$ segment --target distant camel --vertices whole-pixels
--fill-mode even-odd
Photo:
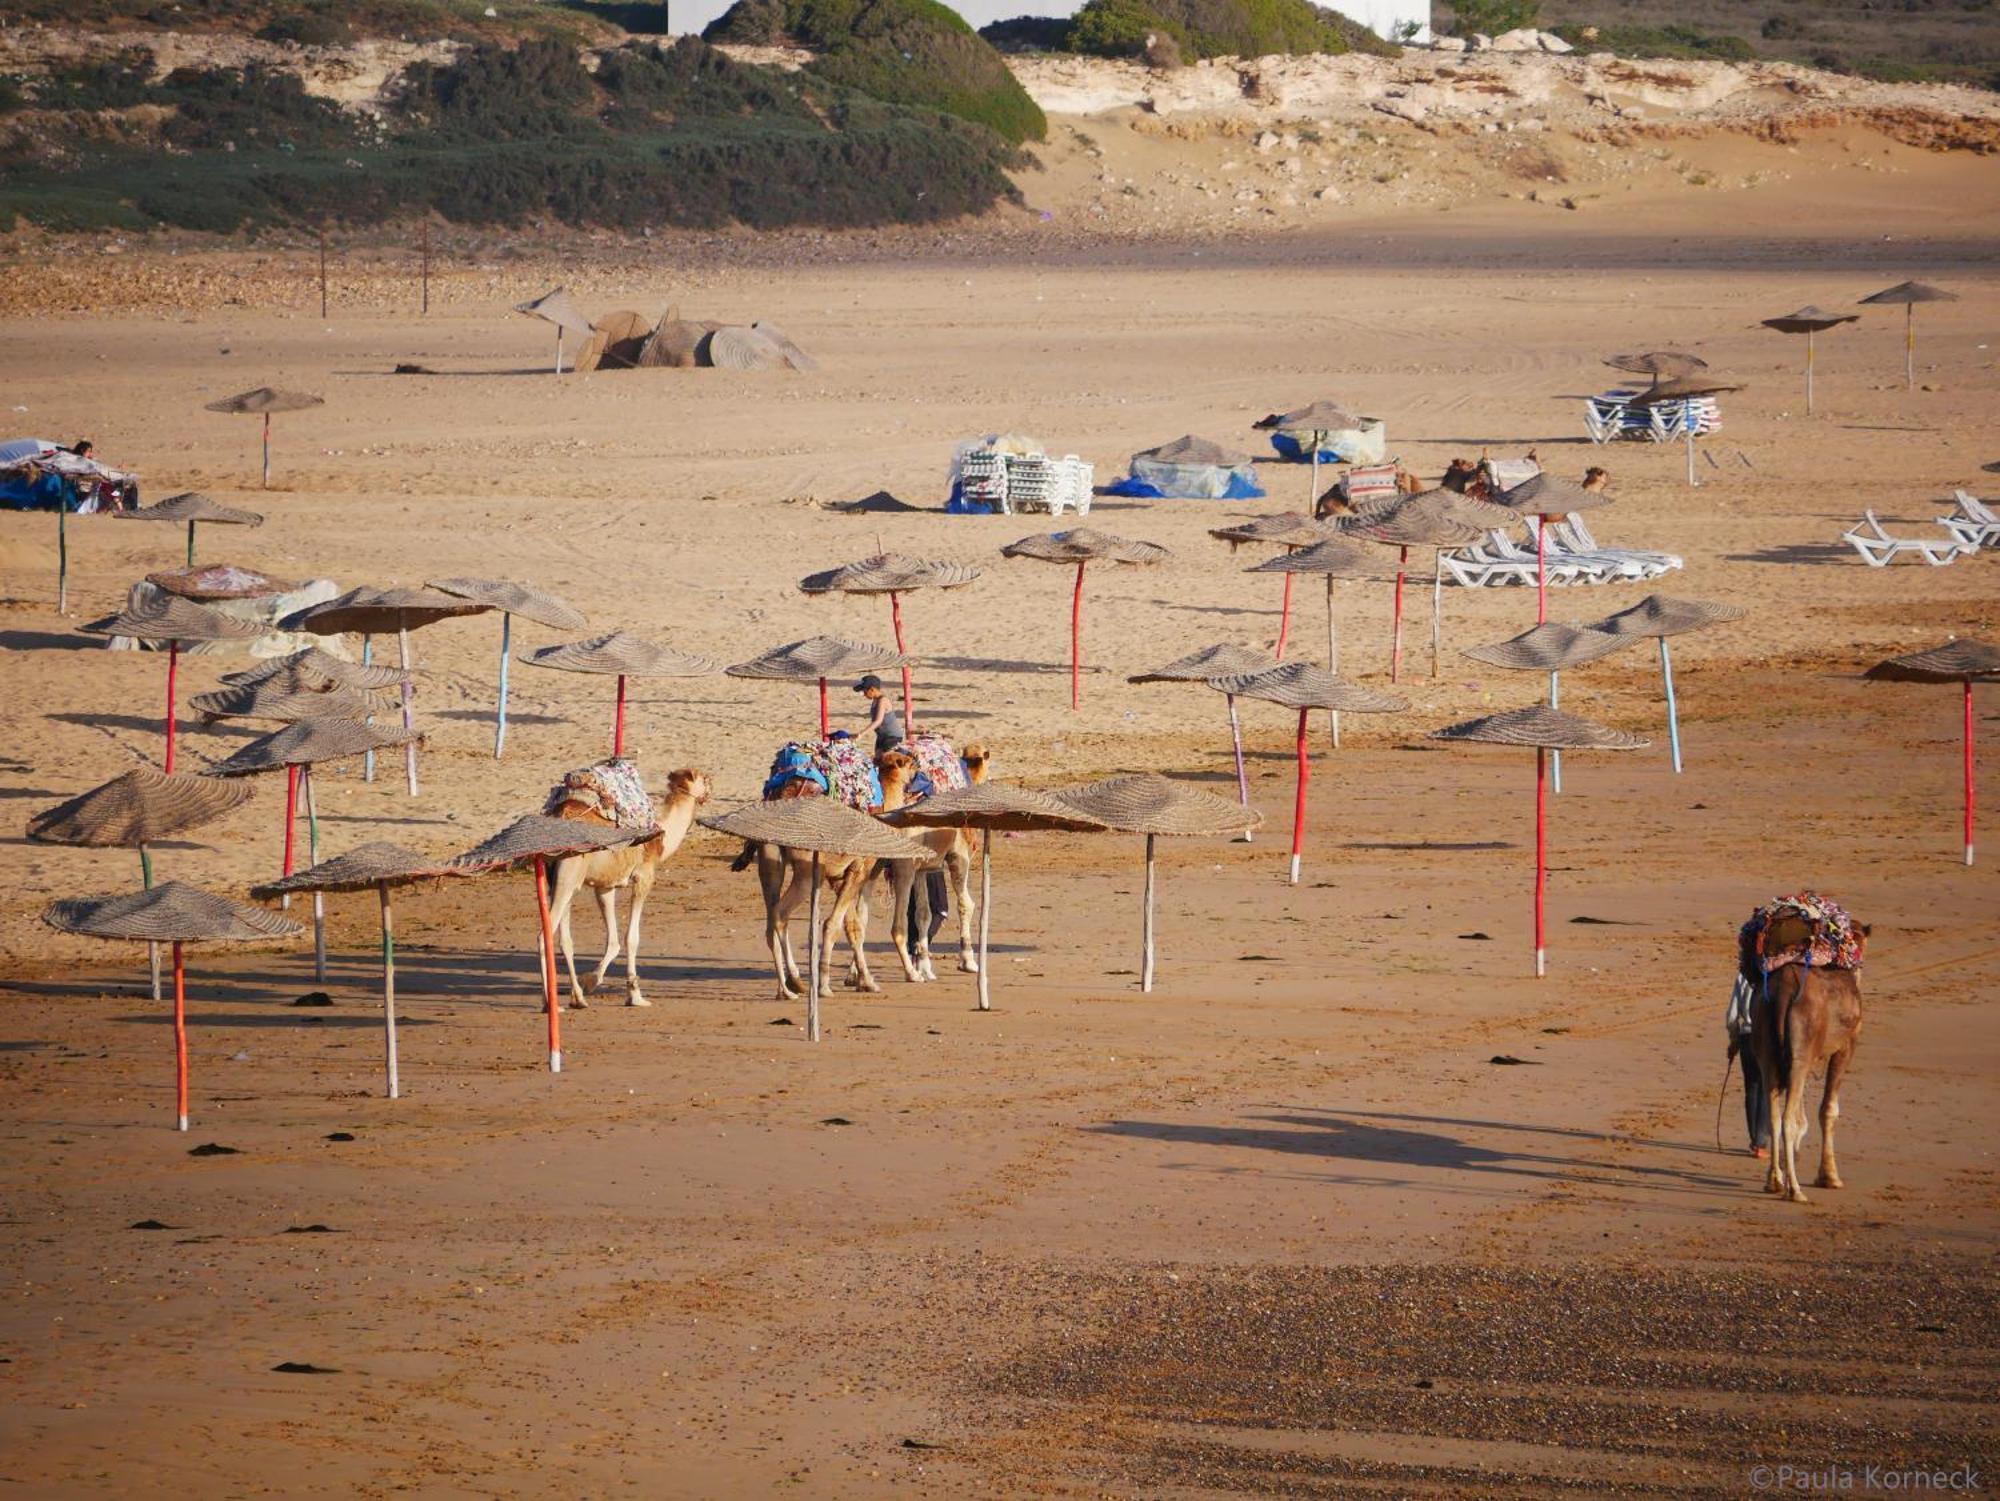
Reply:
[[[779,1000],[798,1000],[802,974],[790,943],[789,922],[811,893],[811,854],[751,840],[731,869],[742,869],[754,859],[765,907],[767,940],[777,976]],[[865,885],[875,866],[871,858],[821,854],[818,862],[821,881],[832,891],[832,908],[823,921],[822,974],[829,972],[836,933],[845,933],[853,956],[847,984],[868,994],[881,991],[868,968],[865,949],[869,913]],[[890,750],[875,760],[883,795],[881,803],[866,811],[881,813],[904,805],[910,783],[918,769],[915,759],[905,752]],[[811,781],[797,780],[788,783],[772,800],[826,795]]]
[[[652,1004],[641,995],[638,971],[642,913],[661,864],[678,850],[690,829],[697,809],[710,798],[709,781],[700,770],[682,769],[669,773],[669,790],[659,811],[659,834],[644,842],[561,859],[552,869],[550,920],[558,929],[563,959],[568,971],[571,1009],[586,1009],[585,990],[579,985],[573,955],[569,910],[578,892],[586,886],[596,894],[606,929],[606,950],[589,987],[592,994],[599,988],[620,951],[616,914],[616,891],[630,884],[632,896],[625,941],[627,1006],[644,1007]],[[606,825],[613,823],[596,808],[580,800],[565,799],[552,816]]]
[[[1806,1095],[1812,1076],[1824,1067],[1825,1079],[1819,1113],[1823,1152],[1816,1187],[1842,1188],[1834,1147],[1834,1127],[1839,1114],[1839,1089],[1852,1062],[1863,1017],[1857,970],[1823,965],[1786,964],[1765,975],[1746,946],[1740,957],[1740,973],[1752,987],[1750,1046],[1761,1076],[1774,1137],[1765,1189],[1800,1203],[1807,1202],[1798,1177],[1797,1150],[1807,1131]],[[1773,920],[1764,941],[1774,951],[1811,935],[1806,919],[1782,914]],[[1852,931],[1864,942],[1871,929],[1856,922]]]
[[[978,972],[973,942],[973,918],[976,905],[970,884],[975,845],[970,831],[960,828],[912,828],[904,831],[931,850],[929,860],[879,860],[870,875],[883,875],[890,885],[893,943],[911,984],[937,979],[930,950],[931,917],[929,883],[916,880],[919,872],[941,864],[951,887],[958,918],[960,944],[959,967],[964,973]],[[990,771],[990,758],[982,744],[967,744],[960,754],[972,784],[984,783]],[[913,889],[917,907],[914,957],[906,935]]]

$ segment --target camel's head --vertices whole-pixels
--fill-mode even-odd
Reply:
[[[1603,467],[1594,465],[1587,468],[1582,484],[1583,489],[1595,492],[1602,492],[1609,483],[1609,471]]]
[[[967,771],[969,779],[974,785],[985,781],[990,771],[990,757],[985,747],[979,743],[971,743],[962,748],[961,757]]]
[[[878,757],[875,762],[883,792],[883,809],[892,809],[899,806],[906,800],[908,787],[919,768],[914,756],[899,750],[889,750]]]
[[[702,806],[709,801],[711,790],[710,783],[704,772],[691,768],[683,768],[670,772],[668,780],[668,800],[691,800],[695,806]]]

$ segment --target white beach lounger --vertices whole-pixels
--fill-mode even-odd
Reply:
[[[1862,521],[1841,534],[1870,567],[1886,567],[1899,556],[1913,555],[1932,567],[1953,563],[1960,554],[1977,550],[1954,535],[1945,540],[1891,537],[1884,531],[1872,510],[1866,510]]]
[[[1955,492],[1955,514],[1937,518],[1938,522],[1969,551],[2000,544],[2000,517],[1983,501],[1960,489]]]

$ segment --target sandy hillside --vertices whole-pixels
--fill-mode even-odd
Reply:
[[[1338,754],[1315,724],[1306,881],[1284,884],[1293,725],[1246,703],[1257,841],[1162,845],[1162,988],[1137,993],[1138,841],[1031,836],[995,842],[994,1012],[975,1014],[946,929],[938,985],[909,985],[875,928],[879,997],[834,996],[816,1049],[773,989],[753,885],[704,833],[668,866],[646,918],[645,1012],[603,1003],[563,1017],[566,1072],[546,1073],[525,878],[413,893],[398,905],[405,1099],[384,1101],[367,899],[332,900],[331,1008],[294,1009],[312,974],[300,945],[194,956],[194,1133],[170,1131],[171,1047],[136,954],[57,937],[34,920],[51,896],[132,884],[131,856],[27,844],[25,815],[158,751],[162,662],[95,649],[74,628],[176,552],[168,531],[85,517],[71,529],[73,619],[55,614],[52,519],[0,523],[0,796],[16,821],[0,838],[0,1254],[1,1472],[24,1495],[125,1495],[168,1474],[194,1494],[1739,1496],[1757,1463],[1984,1465],[1995,1442],[1994,875],[1960,863],[1953,694],[1855,681],[1881,655],[2000,628],[1992,558],[1870,571],[1837,538],[1864,509],[1919,532],[1999,453],[1991,166],[1846,127],[1784,147],[1724,133],[1684,148],[1791,171],[1723,191],[1650,166],[1617,211],[1463,195],[1448,213],[1377,210],[1283,234],[1079,237],[1023,214],[1002,231],[786,241],[452,241],[425,319],[402,245],[342,246],[324,321],[303,253],[101,244],[20,245],[4,286],[11,423],[136,465],[152,498],[193,487],[269,518],[203,553],[348,586],[471,572],[532,579],[617,627],[730,662],[819,630],[880,640],[887,608],[799,595],[801,574],[889,546],[978,564],[974,586],[907,604],[923,718],[992,747],[1000,774],[1046,786],[1146,766],[1230,789],[1226,718],[1205,689],[1127,686],[1125,676],[1209,641],[1271,642],[1280,595],[1206,529],[1305,499],[1302,470],[1265,464],[1269,501],[1101,503],[1093,522],[1173,549],[1163,566],[1090,576],[1083,710],[1066,707],[1069,574],[997,553],[1045,520],[939,514],[950,444],[979,431],[1024,430],[1115,475],[1131,452],[1189,431],[1250,447],[1254,418],[1324,393],[1378,412],[1418,472],[1483,451],[1614,473],[1599,540],[1680,554],[1666,592],[1744,606],[1744,620],[1676,643],[1688,771],[1667,766],[1654,661],[1643,648],[1565,675],[1563,706],[1653,738],[1645,751],[1570,759],[1553,813],[1550,976],[1529,978],[1530,768],[1525,754],[1434,745],[1426,731],[1542,691],[1456,654],[1531,623],[1528,593],[1449,590],[1436,676],[1413,587],[1401,715],[1350,721]],[[1733,933],[1754,902],[1807,882],[1837,892],[1876,930],[1863,980],[1870,1013],[1840,1132],[1846,1188],[1791,1207],[1762,1196],[1731,1093],[1717,1150],[1712,1124]],[[326,840],[462,849],[605,748],[610,685],[518,666],[508,758],[491,758],[492,620],[420,631],[423,796],[343,770],[320,786]],[[545,330],[505,309],[560,280],[587,306],[775,320],[824,362],[816,374],[548,373]],[[811,726],[808,691],[720,678],[636,686],[633,740],[649,775],[702,766],[725,803],[754,795],[776,743]],[[1584,443],[1578,404],[1614,348],[1689,347],[1744,383],[1689,489],[1678,450]],[[1902,389],[1900,319],[1876,313],[1822,342],[1818,416],[1801,414],[1800,347],[1756,322],[1810,300],[1832,308],[1911,275],[1962,294],[1925,314],[1917,391]],[[163,871],[227,891],[276,873],[279,799],[268,786],[239,814],[157,853]],[[203,401],[264,382],[320,391],[325,407],[278,423],[276,489],[255,489],[255,424],[201,412]],[[1346,670],[1387,686],[1388,576],[1337,593]],[[1086,214],[1099,162],[1059,131],[1043,199]],[[1168,148],[1138,115],[1069,120],[1115,162]],[[1175,170],[1265,176],[1253,138],[1205,136]],[[1554,618],[1592,620],[1644,588],[1557,590]],[[1322,651],[1324,596],[1304,591],[1292,649]],[[195,765],[245,738],[222,725],[185,735]],[[923,509],[904,515],[837,509],[881,489]],[[182,692],[208,690],[229,659],[195,657]]]

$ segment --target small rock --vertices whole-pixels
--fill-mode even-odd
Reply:
[[[819,1123],[828,1126],[851,1126],[854,1122],[847,1118],[838,1116],[823,1118]]]
[[[132,1224],[129,1228],[133,1230],[146,1231],[168,1230],[178,1228],[167,1224],[156,1219],[145,1219]]]
[[[327,1135],[324,1139],[330,1142],[351,1142],[356,1139],[353,1133],[342,1131],[336,1131]]]
[[[1256,150],[1260,153],[1267,153],[1277,147],[1280,143],[1280,137],[1275,133],[1267,130],[1260,133],[1256,138],[1254,144]]]
[[[274,1373],[289,1374],[305,1374],[312,1375],[341,1373],[335,1368],[324,1368],[308,1362],[285,1361],[271,1368]]]
[[[1545,31],[1540,33],[1538,39],[1542,51],[1557,54],[1568,54],[1574,51],[1573,46],[1555,33]]]
[[[212,1142],[208,1142],[191,1149],[188,1154],[194,1157],[208,1157],[239,1154],[239,1149]]]
[[[298,996],[289,1004],[294,1007],[332,1007],[335,1003],[328,993],[321,991],[315,991]]]

